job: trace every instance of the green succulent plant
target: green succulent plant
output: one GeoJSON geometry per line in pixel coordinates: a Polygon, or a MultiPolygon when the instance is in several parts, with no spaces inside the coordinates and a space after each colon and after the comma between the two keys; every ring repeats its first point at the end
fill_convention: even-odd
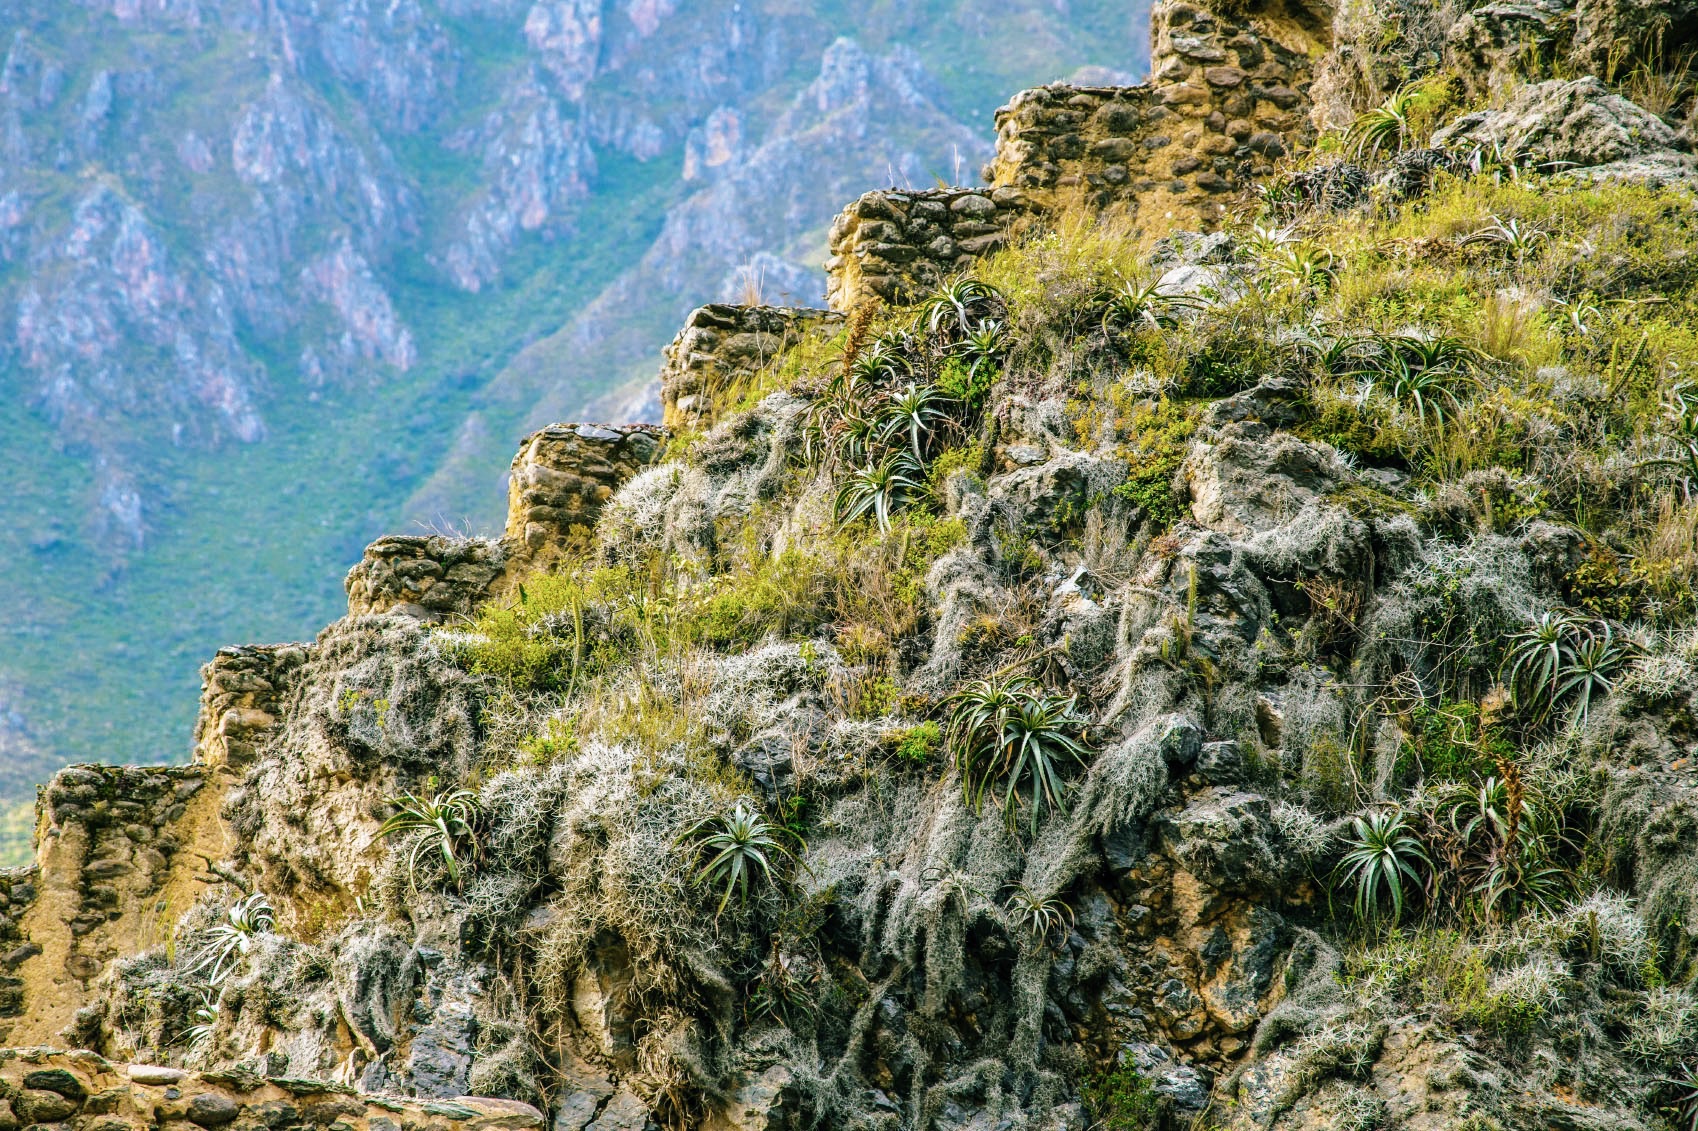
{"type": "Polygon", "coordinates": [[[792,835],[769,823],[760,811],[740,798],[730,812],[704,818],[684,834],[707,859],[697,871],[697,880],[707,886],[723,889],[715,916],[722,914],[734,896],[745,902],[756,877],[768,884],[774,882],[773,857],[782,857],[794,862],[797,858],[779,839],[781,835],[792,835]]]}
{"type": "Polygon", "coordinates": [[[969,805],[978,811],[985,798],[1001,788],[1005,813],[1012,824],[1019,805],[1029,805],[1031,828],[1034,833],[1041,811],[1064,809],[1065,784],[1063,774],[1070,765],[1083,765],[1088,751],[1075,736],[1084,724],[1072,714],[1076,699],[1049,696],[1027,677],[973,681],[948,699],[951,715],[947,734],[969,805]]]}
{"type": "Polygon", "coordinates": [[[1389,899],[1392,922],[1401,920],[1408,898],[1407,886],[1419,891],[1423,882],[1421,868],[1431,873],[1433,865],[1421,841],[1410,827],[1403,811],[1397,808],[1388,808],[1355,817],[1352,821],[1347,850],[1338,865],[1337,875],[1341,885],[1354,888],[1352,905],[1359,920],[1370,923],[1377,921],[1382,912],[1382,903],[1389,899]]]}
{"type": "Polygon", "coordinates": [[[907,449],[886,453],[883,458],[851,471],[840,487],[835,500],[836,519],[840,525],[868,516],[872,516],[881,532],[890,531],[892,516],[925,492],[924,467],[907,449]]]}
{"type": "Polygon", "coordinates": [[[481,851],[476,826],[481,814],[481,807],[476,794],[468,790],[437,793],[427,800],[411,793],[389,798],[387,803],[398,810],[379,827],[378,838],[388,838],[399,834],[417,833],[406,858],[409,875],[416,879],[422,859],[434,852],[440,859],[450,881],[459,884],[465,867],[476,861],[481,851]]]}

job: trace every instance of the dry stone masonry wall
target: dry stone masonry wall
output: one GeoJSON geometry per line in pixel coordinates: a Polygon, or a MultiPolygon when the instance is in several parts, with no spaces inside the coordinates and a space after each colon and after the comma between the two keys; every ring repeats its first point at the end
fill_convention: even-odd
{"type": "Polygon", "coordinates": [[[22,963],[40,951],[26,937],[21,919],[36,897],[34,868],[0,869],[0,1043],[8,1039],[14,1019],[23,1015],[27,998],[25,981],[17,973],[22,963]]]}
{"type": "Polygon", "coordinates": [[[905,302],[976,259],[1005,245],[1014,224],[1030,212],[1025,194],[1007,187],[994,190],[946,189],[915,192],[879,191],[865,193],[838,215],[830,231],[831,258],[827,261],[829,305],[840,312],[850,310],[866,295],[892,302],[905,302]]]}
{"type": "Polygon", "coordinates": [[[506,536],[515,554],[533,568],[554,559],[583,538],[617,487],[658,458],[663,445],[665,430],[648,425],[556,424],[527,436],[511,465],[506,536]]]}
{"type": "Polygon", "coordinates": [[[0,1051],[0,1128],[76,1128],[80,1131],[138,1131],[175,1125],[188,1131],[230,1128],[234,1131],[300,1131],[329,1128],[338,1131],[534,1131],[544,1125],[540,1113],[530,1105],[508,1100],[464,1097],[441,1101],[413,1101],[358,1094],[352,1088],[306,1080],[262,1077],[250,1072],[193,1073],[173,1068],[145,1065],[119,1066],[91,1053],[30,1049],[0,1051]]]}
{"type": "Polygon", "coordinates": [[[681,331],[665,349],[661,377],[663,424],[668,430],[706,426],[712,394],[738,379],[754,375],[779,352],[794,345],[810,329],[836,322],[840,317],[831,311],[807,308],[748,306],[715,303],[698,308],[688,316],[681,331]]]}
{"type": "Polygon", "coordinates": [[[351,616],[404,612],[422,620],[441,621],[456,615],[469,615],[487,597],[506,565],[507,549],[499,542],[487,539],[397,535],[381,537],[366,548],[360,562],[349,572],[345,583],[351,616]]]}
{"type": "Polygon", "coordinates": [[[227,782],[227,770],[198,764],[185,767],[73,766],[59,772],[42,793],[44,834],[38,846],[36,873],[27,881],[34,894],[18,920],[22,937],[5,960],[9,974],[21,980],[26,1007],[7,1039],[19,1044],[57,1041],[112,961],[166,941],[177,918],[204,886],[203,860],[218,860],[229,853],[228,833],[217,817],[227,782]]]}
{"type": "Polygon", "coordinates": [[[1152,80],[1135,87],[1048,86],[1023,91],[997,112],[997,156],[983,171],[990,188],[867,193],[842,212],[831,229],[828,298],[833,309],[849,310],[868,294],[900,303],[1004,245],[1016,222],[1076,201],[1098,210],[1117,206],[1137,217],[1148,213],[1175,226],[1209,230],[1220,223],[1228,199],[1312,140],[1309,93],[1314,63],[1330,43],[1331,9],[1250,3],[1242,16],[1230,19],[1183,0],[1167,0],[1152,12],[1152,80]]]}
{"type": "Polygon", "coordinates": [[[257,752],[275,728],[281,709],[287,677],[307,659],[309,644],[284,644],[224,647],[201,669],[202,693],[195,734],[195,761],[201,765],[240,768],[251,763],[257,752]]]}

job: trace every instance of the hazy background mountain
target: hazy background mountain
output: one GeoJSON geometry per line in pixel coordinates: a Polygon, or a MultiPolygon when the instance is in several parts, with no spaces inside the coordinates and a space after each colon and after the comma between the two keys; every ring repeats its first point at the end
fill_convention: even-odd
{"type": "Polygon", "coordinates": [[[187,755],[200,664],[220,643],[305,638],[342,609],[341,575],[376,534],[435,525],[482,532],[498,526],[502,472],[522,433],[550,419],[640,413],[659,350],[691,306],[758,287],[768,300],[821,301],[826,230],[836,207],[870,186],[974,179],[991,146],[993,109],[1018,87],[1080,74],[1096,81],[1141,78],[1147,63],[1147,0],[290,0],[0,0],[0,573],[8,580],[0,643],[0,809],[67,760],[164,761],[187,755]]]}

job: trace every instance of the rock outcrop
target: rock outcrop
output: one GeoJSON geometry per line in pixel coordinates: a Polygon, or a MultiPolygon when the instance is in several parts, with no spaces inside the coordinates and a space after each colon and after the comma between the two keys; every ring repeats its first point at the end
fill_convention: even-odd
{"type": "MultiPolygon", "coordinates": [[[[812,309],[720,306],[698,308],[668,352],[663,388],[681,443],[652,426],[555,425],[528,435],[514,460],[503,539],[380,539],[348,576],[349,612],[310,644],[224,650],[206,668],[195,765],[180,770],[72,767],[45,789],[36,867],[0,879],[0,1031],[17,1044],[69,1043],[167,1067],[117,1068],[90,1053],[0,1053],[0,1110],[22,1125],[326,1126],[332,1131],[573,1131],[877,1129],[1077,1131],[1101,1121],[1163,1127],[1649,1127],[1667,1092],[1646,1065],[1698,1058],[1698,835],[1690,751],[1698,650],[1678,591],[1653,608],[1610,544],[1550,509],[1540,459],[1581,442],[1546,417],[1516,417],[1527,452],[1454,455],[1469,409],[1506,419],[1522,362],[1405,329],[1327,341],[1291,320],[1350,290],[1331,256],[1300,262],[1287,232],[1154,233],[1165,190],[1186,223],[1211,219],[1202,153],[1230,160],[1235,191],[1302,143],[1303,69],[1324,37],[1316,13],[1251,5],[1232,23],[1178,2],[1161,9],[1154,86],[1027,93],[1004,116],[995,187],[865,194],[833,231],[833,306],[853,310],[867,364],[851,383],[816,348],[840,316],[812,309]],[[933,326],[860,299],[899,303],[1065,208],[1122,208],[1147,229],[1074,273],[1024,246],[1036,298],[958,289],[933,326]],[[1507,645],[1554,634],[1558,659],[1587,650],[1590,682],[1519,681],[1507,645]],[[1023,341],[962,350],[971,314],[1020,326],[1023,341]],[[1329,385],[1386,356],[1404,363],[1396,389],[1329,385]],[[1404,863],[1395,897],[1363,884],[1351,858],[1404,863]],[[1155,286],[1104,298],[1102,275],[1133,259],[1155,286]],[[1626,629],[1633,602],[1687,635],[1626,629]],[[1172,125],[1186,150],[1119,145],[1172,125]],[[1419,904],[1432,919],[1405,932],[1376,929],[1419,904]]],[[[1447,134],[1596,170],[1679,150],[1679,134],[1592,79],[1528,84],[1507,107],[1452,122],[1447,134]]],[[[1632,462],[1626,496],[1663,492],[1641,534],[1691,502],[1646,472],[1675,458],[1632,462]]],[[[1495,303],[1526,265],[1482,257],[1464,281],[1495,303]]],[[[1317,232],[1368,189],[1345,199],[1280,201],[1317,232]]],[[[533,33],[570,55],[572,13],[540,8],[533,33]]],[[[1683,386],[1643,379],[1687,414],[1683,386]]],[[[1399,177],[1438,150],[1385,162],[1399,177]]]]}

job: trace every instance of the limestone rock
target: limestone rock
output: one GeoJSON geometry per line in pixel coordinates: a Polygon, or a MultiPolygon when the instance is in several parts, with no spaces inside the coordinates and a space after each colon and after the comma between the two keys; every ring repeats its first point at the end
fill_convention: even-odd
{"type": "Polygon", "coordinates": [[[1270,433],[1264,424],[1246,423],[1224,426],[1214,440],[1198,440],[1179,473],[1188,490],[1192,516],[1203,526],[1235,537],[1280,527],[1296,517],[1303,504],[1336,487],[1345,471],[1331,452],[1282,432],[1270,433]]]}

